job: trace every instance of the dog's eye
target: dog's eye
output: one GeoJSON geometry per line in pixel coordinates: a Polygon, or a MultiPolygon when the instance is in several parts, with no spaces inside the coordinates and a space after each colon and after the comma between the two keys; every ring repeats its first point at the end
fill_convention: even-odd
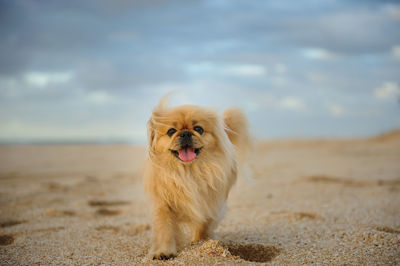
{"type": "Polygon", "coordinates": [[[200,135],[203,134],[204,130],[203,128],[199,126],[195,126],[193,129],[199,133],[200,135]]]}
{"type": "Polygon", "coordinates": [[[167,131],[167,134],[170,138],[177,130],[175,128],[171,128],[167,131]]]}

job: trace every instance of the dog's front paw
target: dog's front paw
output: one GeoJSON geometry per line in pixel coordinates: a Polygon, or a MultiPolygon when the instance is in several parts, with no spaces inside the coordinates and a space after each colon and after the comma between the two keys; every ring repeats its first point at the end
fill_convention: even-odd
{"type": "Polygon", "coordinates": [[[151,257],[154,261],[155,259],[162,260],[166,260],[177,257],[176,256],[176,250],[172,249],[158,249],[160,250],[152,251],[150,253],[150,259],[151,257]]]}

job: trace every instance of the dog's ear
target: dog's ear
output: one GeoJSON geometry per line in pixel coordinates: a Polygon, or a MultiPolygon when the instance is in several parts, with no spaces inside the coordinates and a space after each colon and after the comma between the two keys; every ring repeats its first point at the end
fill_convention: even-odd
{"type": "Polygon", "coordinates": [[[168,100],[170,96],[170,94],[166,94],[168,95],[163,96],[153,111],[151,116],[147,124],[148,134],[148,140],[150,149],[153,149],[154,144],[156,136],[157,136],[157,124],[161,124],[162,118],[163,120],[163,115],[166,111],[168,108],[168,100]]]}
{"type": "Polygon", "coordinates": [[[156,134],[156,131],[153,119],[153,113],[147,124],[148,141],[150,149],[153,149],[153,146],[156,134]]]}

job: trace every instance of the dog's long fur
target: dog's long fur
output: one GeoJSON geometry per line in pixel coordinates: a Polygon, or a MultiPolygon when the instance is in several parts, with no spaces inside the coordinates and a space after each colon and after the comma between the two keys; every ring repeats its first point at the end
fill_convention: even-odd
{"type": "Polygon", "coordinates": [[[212,232],[221,217],[230,189],[237,179],[237,160],[244,156],[250,145],[247,119],[239,109],[229,109],[221,116],[212,110],[202,107],[187,105],[172,108],[168,108],[163,98],[154,110],[148,124],[149,152],[145,167],[144,183],[146,192],[151,196],[153,204],[152,239],[152,247],[149,254],[153,259],[167,259],[176,256],[178,246],[184,237],[181,230],[183,225],[190,229],[192,233],[192,241],[204,239],[212,236],[212,232]],[[191,162],[182,162],[170,152],[178,147],[178,134],[169,137],[166,132],[171,128],[176,128],[177,134],[183,130],[192,132],[194,146],[202,147],[198,156],[191,162]],[[204,127],[204,134],[199,134],[193,130],[195,124],[204,127]]]}

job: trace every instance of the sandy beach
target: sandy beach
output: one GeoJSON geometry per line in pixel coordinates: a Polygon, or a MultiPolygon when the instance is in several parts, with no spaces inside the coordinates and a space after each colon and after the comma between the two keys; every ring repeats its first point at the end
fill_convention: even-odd
{"type": "Polygon", "coordinates": [[[150,223],[151,205],[142,189],[141,169],[146,153],[144,147],[121,145],[0,145],[0,265],[83,265],[126,265],[149,264],[200,265],[266,264],[270,265],[301,264],[370,264],[400,265],[400,131],[368,139],[267,141],[259,143],[242,175],[230,194],[227,213],[216,232],[216,239],[187,245],[181,250],[175,259],[167,261],[153,261],[145,257],[150,245],[150,223]]]}

